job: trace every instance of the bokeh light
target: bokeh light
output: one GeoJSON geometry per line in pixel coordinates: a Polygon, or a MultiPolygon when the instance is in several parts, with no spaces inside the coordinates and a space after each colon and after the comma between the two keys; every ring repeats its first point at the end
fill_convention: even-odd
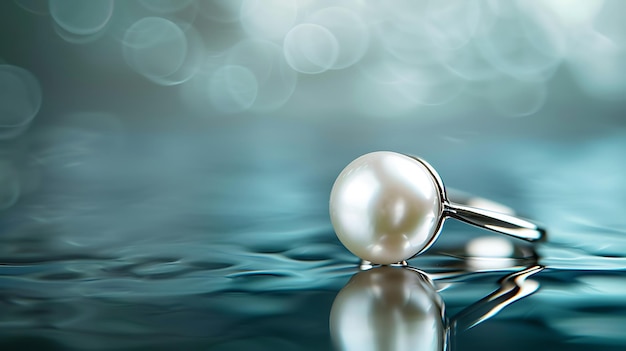
{"type": "Polygon", "coordinates": [[[101,31],[106,27],[112,16],[114,7],[114,0],[96,0],[88,3],[80,0],[50,0],[49,5],[50,14],[56,24],[64,31],[77,36],[92,36],[101,31]]]}
{"type": "Polygon", "coordinates": [[[254,102],[257,96],[258,86],[255,76],[250,70],[243,66],[224,66],[218,69],[211,77],[209,92],[211,100],[219,111],[230,113],[240,112],[248,109],[254,102]]]}
{"type": "Polygon", "coordinates": [[[149,78],[155,77],[156,78],[164,77],[175,73],[182,65],[185,59],[188,44],[185,34],[177,25],[170,21],[162,18],[154,17],[148,17],[140,20],[128,29],[124,39],[124,51],[125,57],[129,65],[139,73],[149,78]]]}
{"type": "Polygon", "coordinates": [[[22,68],[6,64],[0,64],[0,132],[5,133],[9,130],[16,130],[27,125],[37,115],[42,103],[42,91],[38,80],[33,74],[22,68]]]}
{"type": "Polygon", "coordinates": [[[425,106],[471,105],[479,98],[498,115],[520,117],[533,115],[541,111],[550,95],[550,82],[565,66],[584,92],[593,97],[614,100],[626,93],[625,61],[626,43],[623,23],[617,14],[625,7],[617,0],[597,0],[571,4],[561,0],[539,1],[400,1],[391,6],[361,1],[335,4],[304,0],[274,1],[240,0],[233,1],[221,0],[202,1],[140,0],[119,2],[99,0],[87,5],[80,1],[53,0],[49,2],[14,0],[16,4],[31,13],[49,14],[55,31],[63,40],[76,44],[92,43],[113,37],[119,41],[129,68],[158,85],[182,85],[189,107],[198,106],[227,113],[205,90],[212,74],[225,71],[214,66],[208,73],[205,61],[219,56],[223,58],[217,66],[240,66],[249,70],[256,78],[257,98],[239,112],[280,110],[294,95],[300,96],[326,90],[350,91],[350,98],[336,102],[341,106],[364,116],[407,116],[425,106]],[[201,104],[188,96],[204,96],[209,102],[201,104]],[[370,100],[385,108],[367,107],[370,100]],[[270,55],[272,68],[264,68],[270,55]],[[258,63],[252,62],[255,54],[260,55],[258,63]],[[324,80],[312,80],[315,75],[323,76],[324,80]]]}

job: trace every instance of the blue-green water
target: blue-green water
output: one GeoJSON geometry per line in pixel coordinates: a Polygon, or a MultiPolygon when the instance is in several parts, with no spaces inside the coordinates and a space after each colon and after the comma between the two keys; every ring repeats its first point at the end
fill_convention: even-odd
{"type": "MultiPolygon", "coordinates": [[[[336,239],[327,215],[328,193],[334,177],[349,157],[335,154],[312,136],[325,134],[324,128],[289,122],[290,134],[276,133],[281,128],[259,123],[254,128],[226,127],[214,138],[192,132],[127,135],[119,145],[99,142],[116,138],[85,131],[80,144],[58,142],[54,157],[42,155],[35,138],[24,138],[26,147],[14,150],[14,156],[24,160],[22,171],[39,179],[39,188],[5,211],[2,219],[1,272],[2,301],[1,334],[4,349],[153,349],[330,349],[329,316],[334,297],[358,270],[358,261],[336,239]],[[234,141],[233,149],[219,148],[234,141]]],[[[544,150],[565,146],[556,143],[522,148],[497,141],[497,151],[484,151],[490,156],[473,159],[471,168],[456,153],[433,159],[444,178],[457,188],[473,188],[543,221],[550,230],[549,242],[531,246],[448,220],[439,240],[428,253],[409,262],[432,276],[449,318],[498,289],[498,281],[507,275],[538,263],[547,268],[531,277],[539,284],[538,290],[502,309],[499,313],[468,331],[458,330],[449,344],[455,349],[526,349],[539,344],[546,348],[581,349],[594,345],[603,349],[619,349],[623,344],[624,274],[623,231],[600,224],[606,220],[620,221],[616,210],[600,206],[610,196],[616,196],[614,186],[602,192],[600,183],[574,180],[597,178],[598,172],[617,166],[604,156],[624,144],[617,138],[592,142],[565,164],[566,155],[556,154],[558,162],[534,156],[544,150]],[[506,158],[510,154],[535,159],[544,172],[530,179],[522,176],[526,170],[506,158]],[[484,258],[468,247],[485,236],[505,251],[482,254],[506,255],[499,258],[484,258]],[[458,167],[475,173],[469,179],[449,171],[458,167]],[[576,163],[595,163],[595,167],[576,167],[576,163]],[[599,198],[585,195],[594,190],[599,198]]],[[[463,150],[464,155],[492,149],[485,143],[475,150],[463,150]]]]}

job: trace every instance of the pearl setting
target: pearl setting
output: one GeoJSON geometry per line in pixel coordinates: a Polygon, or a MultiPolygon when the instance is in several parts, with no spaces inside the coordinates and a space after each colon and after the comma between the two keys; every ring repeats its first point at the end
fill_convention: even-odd
{"type": "Polygon", "coordinates": [[[346,248],[358,257],[376,264],[392,264],[406,260],[426,250],[434,241],[439,232],[443,218],[444,198],[442,186],[427,164],[408,156],[394,152],[380,151],[361,156],[344,168],[333,185],[330,197],[330,217],[337,236],[346,248]]]}

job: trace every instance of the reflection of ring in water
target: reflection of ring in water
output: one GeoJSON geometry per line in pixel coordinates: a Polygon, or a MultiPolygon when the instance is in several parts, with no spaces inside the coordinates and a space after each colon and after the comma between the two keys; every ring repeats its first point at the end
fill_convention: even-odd
{"type": "Polygon", "coordinates": [[[500,288],[448,320],[445,315],[445,306],[432,281],[425,273],[410,267],[399,267],[381,266],[355,274],[335,298],[330,314],[330,333],[336,348],[340,350],[356,350],[360,351],[373,350],[450,350],[450,335],[470,328],[493,316],[508,305],[536,291],[539,287],[537,282],[525,280],[530,276],[542,270],[543,266],[533,266],[508,275],[501,280],[500,288]]]}

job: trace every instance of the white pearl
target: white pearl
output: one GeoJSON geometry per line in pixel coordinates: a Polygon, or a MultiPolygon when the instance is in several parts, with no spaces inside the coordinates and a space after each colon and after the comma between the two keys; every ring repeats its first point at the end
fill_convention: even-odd
{"type": "Polygon", "coordinates": [[[436,233],[442,210],[442,202],[437,184],[430,172],[423,164],[405,155],[392,152],[374,152],[362,156],[350,163],[339,175],[332,188],[330,199],[330,216],[337,236],[347,249],[357,256],[368,261],[379,264],[390,264],[409,259],[427,247],[436,233]]]}
{"type": "Polygon", "coordinates": [[[384,266],[357,273],[339,293],[334,300],[329,317],[331,337],[337,349],[344,350],[372,351],[377,350],[391,351],[398,350],[445,350],[446,330],[444,322],[442,301],[430,283],[419,273],[401,268],[384,266]]]}

